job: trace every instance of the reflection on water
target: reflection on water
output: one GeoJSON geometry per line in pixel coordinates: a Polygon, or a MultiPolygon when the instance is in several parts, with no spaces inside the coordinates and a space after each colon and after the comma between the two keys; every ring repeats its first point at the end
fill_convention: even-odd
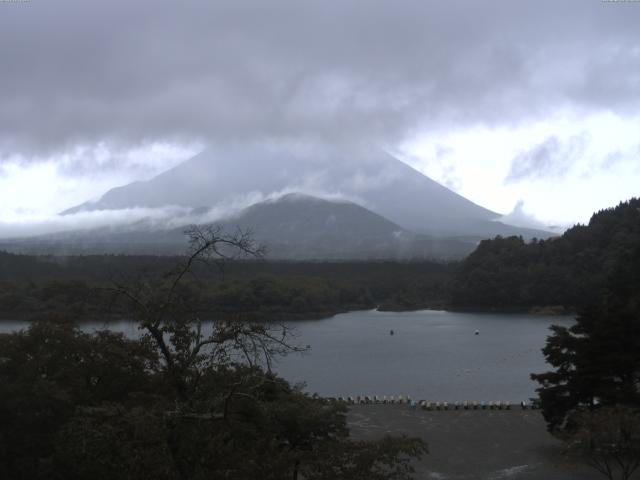
{"type": "MultiPolygon", "coordinates": [[[[290,355],[279,360],[274,367],[277,372],[292,382],[306,381],[308,391],[326,395],[409,395],[414,398],[438,401],[489,400],[519,401],[534,396],[536,384],[530,380],[529,373],[548,370],[541,352],[551,323],[569,325],[574,321],[569,317],[551,317],[521,314],[487,314],[428,311],[393,313],[389,312],[363,311],[338,315],[329,319],[292,322],[287,325],[295,329],[297,344],[312,346],[308,353],[290,355]]],[[[109,323],[109,328],[133,337],[139,334],[137,326],[130,322],[109,323]]],[[[0,322],[0,332],[14,331],[26,327],[26,322],[0,322]]],[[[104,323],[89,323],[82,327],[88,331],[104,328],[104,323]]]]}

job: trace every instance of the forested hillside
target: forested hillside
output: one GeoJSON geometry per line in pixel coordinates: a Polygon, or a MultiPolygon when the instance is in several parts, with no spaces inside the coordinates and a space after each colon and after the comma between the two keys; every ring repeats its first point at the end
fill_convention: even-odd
{"type": "MultiPolygon", "coordinates": [[[[321,317],[348,310],[375,308],[398,310],[433,308],[519,310],[553,307],[552,312],[572,311],[588,304],[601,293],[605,280],[617,263],[624,260],[640,242],[640,199],[632,199],[613,208],[600,211],[593,215],[588,225],[576,225],[560,237],[526,242],[520,237],[503,237],[482,241],[474,252],[458,265],[426,261],[402,262],[300,262],[245,260],[223,263],[217,269],[194,267],[194,277],[186,284],[193,290],[199,306],[211,315],[243,314],[252,318],[274,319],[321,317]]],[[[0,318],[11,318],[55,311],[82,316],[105,313],[105,304],[117,315],[117,305],[110,305],[107,288],[117,281],[170,271],[181,257],[105,255],[63,257],[16,255],[0,252],[0,318]]]]}
{"type": "MultiPolygon", "coordinates": [[[[444,306],[448,299],[448,285],[455,266],[430,262],[276,262],[244,260],[218,264],[220,268],[194,265],[194,276],[184,283],[192,291],[194,307],[198,307],[209,317],[242,315],[254,319],[275,320],[329,316],[342,311],[376,308],[399,310],[444,306]]],[[[103,255],[64,257],[16,255],[0,252],[0,319],[27,318],[53,312],[85,319],[106,314],[120,315],[119,305],[111,301],[110,290],[114,284],[168,272],[180,261],[181,257],[103,255]]]]}
{"type": "Polygon", "coordinates": [[[516,309],[559,305],[571,310],[587,305],[600,295],[606,279],[616,264],[630,254],[635,246],[640,245],[640,199],[634,198],[613,208],[603,210],[594,214],[587,225],[578,225],[566,231],[562,236],[546,240],[534,240],[528,243],[519,237],[501,238],[482,241],[476,250],[461,263],[452,286],[451,303],[456,308],[516,309]]]}

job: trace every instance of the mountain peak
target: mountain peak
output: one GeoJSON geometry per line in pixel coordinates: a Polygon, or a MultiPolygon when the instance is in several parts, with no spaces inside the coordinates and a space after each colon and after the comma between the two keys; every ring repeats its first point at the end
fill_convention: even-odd
{"type": "Polygon", "coordinates": [[[229,204],[244,206],[251,204],[250,198],[270,198],[278,192],[295,192],[284,195],[279,201],[310,201],[309,196],[332,199],[349,199],[409,231],[436,236],[458,236],[489,237],[498,234],[518,234],[519,230],[494,222],[498,214],[479,206],[436,182],[385,152],[378,150],[343,153],[335,149],[307,150],[271,146],[264,148],[236,146],[228,149],[208,149],[177,166],[145,182],[138,182],[112,189],[96,202],[83,204],[63,212],[67,214],[85,210],[120,209],[138,207],[156,208],[168,206],[221,208],[229,204]]]}

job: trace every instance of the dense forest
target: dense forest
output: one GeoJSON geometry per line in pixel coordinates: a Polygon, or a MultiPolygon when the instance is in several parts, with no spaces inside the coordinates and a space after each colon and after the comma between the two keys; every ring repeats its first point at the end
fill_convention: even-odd
{"type": "MultiPolygon", "coordinates": [[[[196,265],[185,287],[191,289],[195,302],[212,317],[235,315],[254,320],[291,319],[329,316],[339,312],[360,309],[405,310],[429,308],[530,311],[538,309],[552,313],[576,311],[598,297],[615,264],[640,242],[640,199],[632,199],[615,207],[594,213],[588,225],[576,225],[557,238],[526,242],[520,237],[503,237],[482,241],[474,252],[462,262],[448,264],[426,261],[400,262],[295,262],[260,260],[249,258],[220,262],[207,266],[196,265]]],[[[77,318],[101,315],[122,315],[122,307],[112,301],[110,291],[115,284],[141,277],[169,272],[183,257],[106,255],[60,257],[19,255],[0,252],[0,318],[21,318],[52,312],[62,312],[77,318]]]]}
{"type": "Polygon", "coordinates": [[[587,225],[577,225],[567,231],[560,237],[526,242],[520,237],[497,238],[482,241],[476,250],[460,264],[451,287],[451,305],[455,308],[529,310],[533,307],[559,306],[568,311],[576,310],[594,301],[602,292],[606,281],[619,261],[629,255],[640,242],[640,198],[621,203],[616,207],[596,212],[587,225]]]}
{"type": "MultiPolygon", "coordinates": [[[[239,315],[252,319],[292,319],[329,316],[344,311],[375,308],[399,310],[440,307],[447,303],[448,285],[454,270],[454,265],[423,261],[419,262],[278,262],[250,259],[243,259],[206,266],[197,265],[185,285],[192,290],[195,302],[212,317],[239,315]]],[[[18,255],[0,252],[0,318],[22,318],[54,312],[85,319],[89,316],[122,314],[121,306],[112,301],[111,291],[114,285],[149,275],[165,274],[181,261],[181,257],[107,255],[63,257],[18,255]]]]}

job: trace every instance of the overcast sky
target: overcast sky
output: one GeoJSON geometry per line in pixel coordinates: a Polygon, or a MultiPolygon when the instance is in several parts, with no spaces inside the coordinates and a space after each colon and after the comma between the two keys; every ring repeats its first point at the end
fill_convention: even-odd
{"type": "Polygon", "coordinates": [[[226,140],[307,139],[338,145],[365,142],[382,146],[425,174],[490,210],[509,213],[512,220],[534,217],[546,225],[585,222],[593,211],[640,194],[640,2],[591,0],[515,1],[344,0],[336,1],[157,1],[0,1],[0,225],[43,221],[60,210],[99,196],[113,186],[149,177],[195,154],[206,145],[226,140]]]}

